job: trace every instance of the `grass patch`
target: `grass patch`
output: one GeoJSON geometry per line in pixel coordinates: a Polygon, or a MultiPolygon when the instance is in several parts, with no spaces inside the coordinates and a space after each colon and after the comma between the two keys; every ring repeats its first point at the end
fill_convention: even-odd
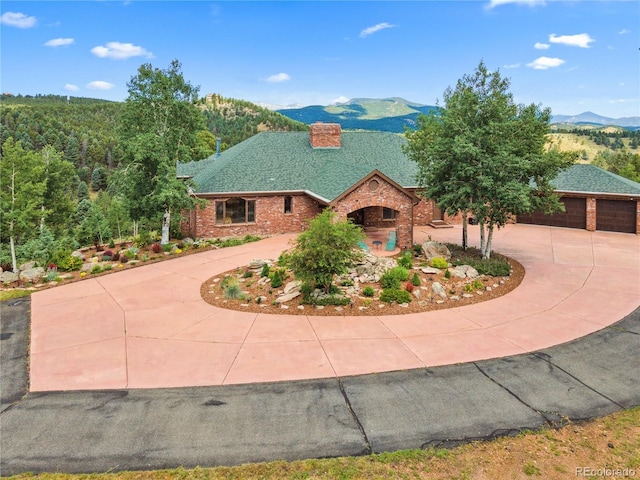
{"type": "Polygon", "coordinates": [[[10,290],[0,291],[0,302],[6,301],[19,298],[30,295],[33,291],[27,290],[14,289],[10,290]]]}

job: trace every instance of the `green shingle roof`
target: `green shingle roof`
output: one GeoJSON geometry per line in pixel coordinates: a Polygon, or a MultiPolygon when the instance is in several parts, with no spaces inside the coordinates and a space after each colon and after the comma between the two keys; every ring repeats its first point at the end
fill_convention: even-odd
{"type": "Polygon", "coordinates": [[[192,177],[196,186],[195,193],[260,192],[285,191],[307,191],[329,202],[334,199],[361,179],[376,169],[404,187],[416,187],[417,166],[401,151],[406,139],[394,134],[383,132],[342,132],[340,148],[311,148],[308,132],[262,132],[229,149],[216,158],[215,155],[203,160],[178,165],[178,177],[192,177]]]}
{"type": "Polygon", "coordinates": [[[559,174],[551,183],[557,191],[568,192],[581,192],[611,194],[634,195],[640,195],[640,184],[590,164],[575,164],[559,174]]]}

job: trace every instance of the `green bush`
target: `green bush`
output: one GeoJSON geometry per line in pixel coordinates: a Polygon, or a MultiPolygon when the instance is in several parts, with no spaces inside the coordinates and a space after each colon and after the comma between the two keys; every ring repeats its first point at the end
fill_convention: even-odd
{"type": "Polygon", "coordinates": [[[271,287],[274,288],[278,288],[283,285],[283,280],[280,269],[276,269],[270,276],[271,283],[271,287]]]}
{"type": "Polygon", "coordinates": [[[347,297],[339,295],[331,295],[323,297],[314,299],[310,302],[314,305],[329,306],[331,305],[336,306],[345,306],[350,304],[351,300],[347,297]]]}
{"type": "Polygon", "coordinates": [[[448,263],[444,258],[440,257],[433,257],[430,262],[430,266],[435,268],[442,269],[448,268],[448,263]]]}
{"type": "Polygon", "coordinates": [[[401,266],[397,266],[385,272],[382,276],[380,280],[383,289],[396,289],[400,288],[401,282],[406,282],[409,278],[409,272],[406,268],[401,266]]]}
{"type": "Polygon", "coordinates": [[[99,265],[95,265],[91,268],[90,273],[93,274],[97,274],[102,272],[103,270],[101,266],[99,265]]]}
{"type": "Polygon", "coordinates": [[[58,267],[59,270],[67,272],[72,271],[76,271],[80,269],[83,264],[83,260],[80,258],[72,256],[70,251],[59,250],[54,256],[53,261],[58,267]]]}
{"type": "Polygon", "coordinates": [[[261,273],[261,277],[268,277],[270,274],[270,269],[269,265],[265,263],[262,268],[261,273]]]}
{"type": "Polygon", "coordinates": [[[451,273],[449,269],[447,269],[446,271],[445,269],[444,276],[446,279],[450,279],[451,277],[451,273]]]}
{"type": "Polygon", "coordinates": [[[244,295],[240,287],[237,283],[233,283],[228,285],[224,289],[224,294],[225,298],[230,299],[244,299],[244,295]]]}
{"type": "Polygon", "coordinates": [[[411,284],[414,286],[419,286],[421,285],[421,281],[419,276],[416,271],[412,277],[411,280],[411,284]]]}
{"type": "Polygon", "coordinates": [[[253,272],[249,270],[248,270],[243,273],[242,278],[249,278],[253,276],[253,272]]]}
{"type": "Polygon", "coordinates": [[[413,257],[410,251],[406,251],[398,260],[398,265],[405,268],[406,269],[411,269],[413,266],[413,257]]]}
{"type": "Polygon", "coordinates": [[[354,282],[350,279],[348,279],[341,282],[341,286],[346,287],[353,286],[354,284],[354,282]]]}
{"type": "Polygon", "coordinates": [[[411,294],[407,291],[402,289],[396,288],[391,288],[387,289],[384,289],[380,296],[380,300],[384,302],[389,303],[395,302],[399,304],[408,303],[412,301],[411,294]]]}
{"type": "Polygon", "coordinates": [[[373,297],[375,294],[375,290],[370,286],[366,286],[362,291],[363,295],[366,297],[373,297]]]}

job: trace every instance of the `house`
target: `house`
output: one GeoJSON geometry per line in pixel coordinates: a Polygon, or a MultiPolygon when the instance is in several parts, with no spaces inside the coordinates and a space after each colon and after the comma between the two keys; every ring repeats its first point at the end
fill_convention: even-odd
{"type": "Polygon", "coordinates": [[[551,182],[565,207],[566,212],[547,215],[537,212],[527,215],[518,215],[517,222],[522,223],[584,229],[591,231],[599,230],[640,234],[640,184],[590,164],[576,164],[562,172],[551,182]]]}
{"type": "Polygon", "coordinates": [[[262,132],[215,156],[199,161],[178,165],[178,177],[192,179],[196,186],[194,194],[207,200],[206,208],[191,211],[184,232],[196,237],[222,237],[252,234],[262,235],[301,232],[308,222],[326,207],[331,208],[341,217],[347,217],[363,227],[396,227],[399,248],[411,247],[413,240],[413,226],[427,224],[440,214],[434,204],[416,195],[416,181],[417,165],[403,153],[404,138],[392,133],[367,131],[342,132],[339,124],[311,124],[309,132],[262,132]]]}
{"type": "MultiPolygon", "coordinates": [[[[460,218],[446,218],[434,203],[417,195],[417,165],[403,153],[404,138],[393,133],[368,131],[342,132],[339,124],[314,123],[308,132],[262,132],[219,154],[200,161],[178,164],[178,178],[191,178],[195,185],[194,195],[206,200],[206,207],[192,210],[183,226],[184,235],[201,238],[297,233],[305,229],[308,222],[325,208],[331,208],[342,218],[349,218],[363,227],[393,227],[397,233],[397,246],[407,248],[413,244],[413,227],[445,220],[456,223],[460,218]]],[[[640,184],[590,165],[574,165],[555,178],[554,183],[567,212],[548,216],[537,212],[516,217],[518,222],[580,228],[640,233],[640,184]]]]}

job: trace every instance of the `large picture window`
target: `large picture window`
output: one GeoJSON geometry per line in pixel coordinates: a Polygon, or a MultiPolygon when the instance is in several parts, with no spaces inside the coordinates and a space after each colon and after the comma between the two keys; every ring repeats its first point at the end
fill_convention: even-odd
{"type": "Polygon", "coordinates": [[[255,222],[255,200],[247,200],[240,198],[232,198],[225,201],[216,201],[216,224],[226,224],[249,223],[255,222]]]}

